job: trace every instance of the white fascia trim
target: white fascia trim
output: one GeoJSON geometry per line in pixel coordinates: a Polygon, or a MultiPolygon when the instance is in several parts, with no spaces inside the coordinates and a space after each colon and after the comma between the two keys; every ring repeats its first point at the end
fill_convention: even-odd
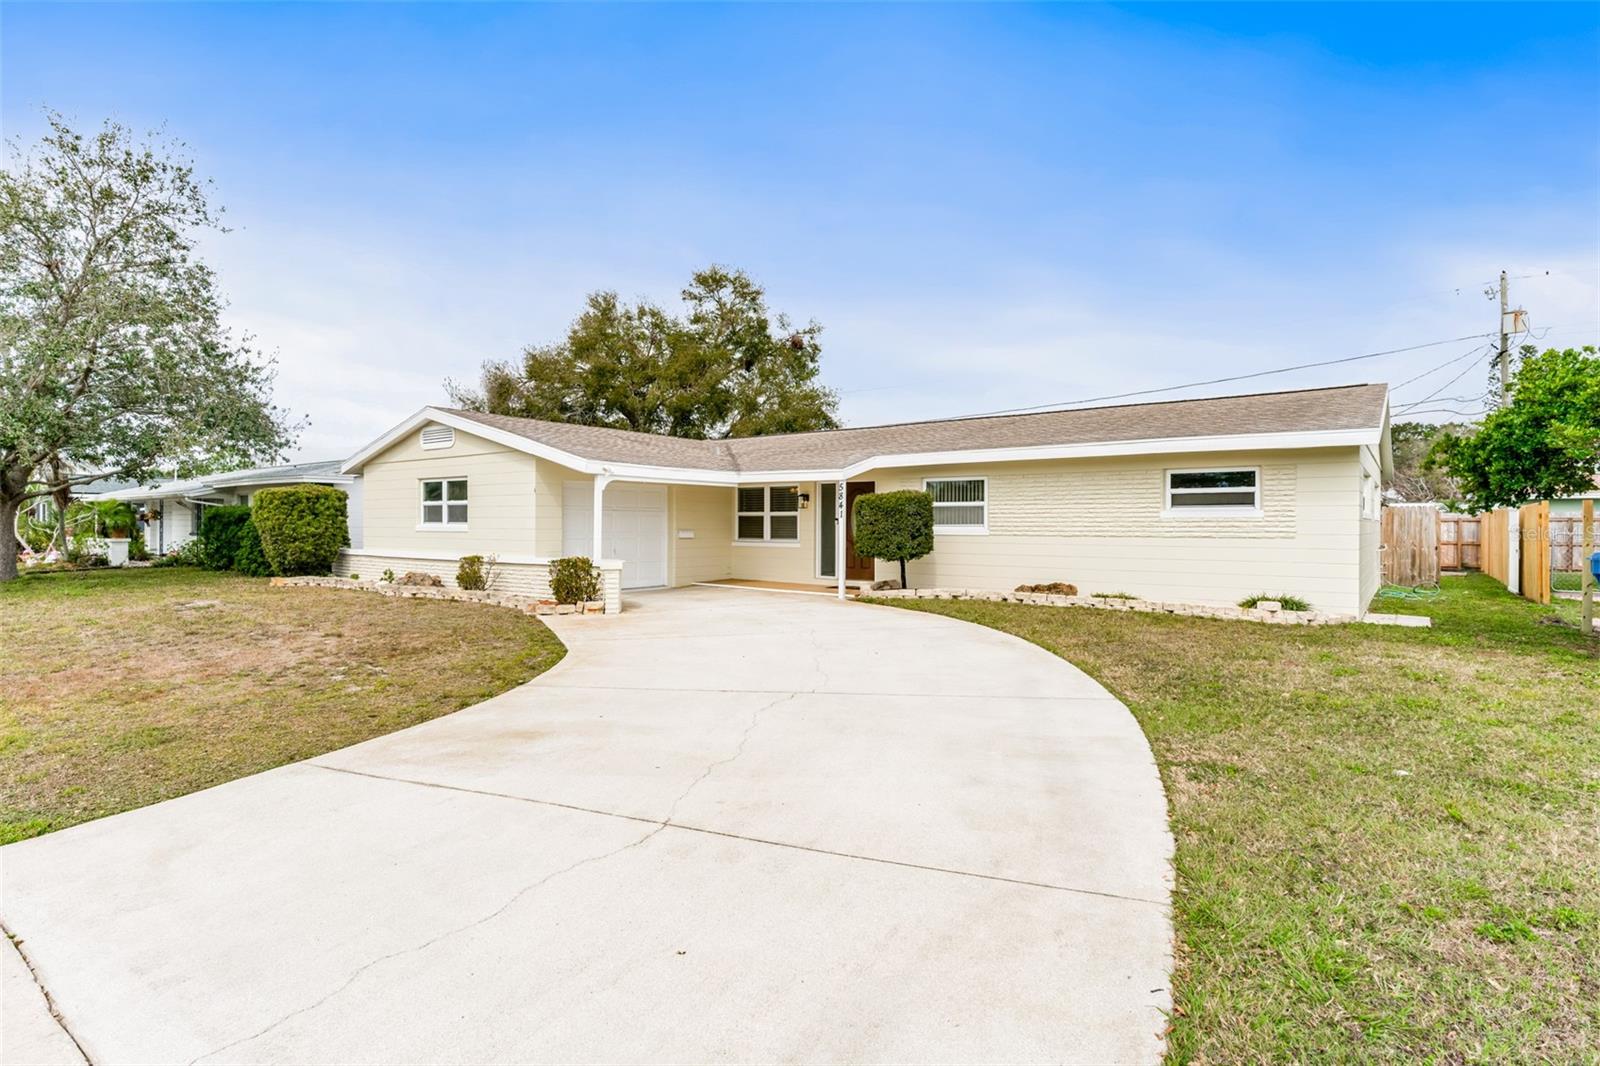
{"type": "Polygon", "coordinates": [[[425,422],[437,422],[590,475],[608,475],[617,480],[728,486],[759,483],[843,480],[879,468],[1199,452],[1298,449],[1379,444],[1385,438],[1384,425],[1348,430],[1224,435],[954,451],[876,455],[842,469],[727,471],[611,462],[584,458],[542,443],[427,406],[343,462],[341,473],[357,472],[364,463],[425,422]]]}
{"type": "Polygon", "coordinates": [[[304,484],[317,484],[334,485],[351,484],[359,479],[359,475],[318,475],[300,478],[278,479],[235,480],[225,478],[206,481],[207,485],[218,488],[247,488],[258,486],[263,488],[304,484]]]}

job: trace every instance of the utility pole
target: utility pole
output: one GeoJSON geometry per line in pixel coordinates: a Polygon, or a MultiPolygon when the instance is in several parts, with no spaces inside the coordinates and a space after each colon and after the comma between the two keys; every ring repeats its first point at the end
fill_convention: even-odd
{"type": "Polygon", "coordinates": [[[1499,350],[1498,355],[1500,406],[1504,406],[1508,403],[1509,355],[1509,335],[1507,329],[1507,315],[1509,310],[1508,297],[1508,282],[1506,270],[1502,270],[1499,275],[1499,296],[1500,312],[1499,335],[1499,350]]]}

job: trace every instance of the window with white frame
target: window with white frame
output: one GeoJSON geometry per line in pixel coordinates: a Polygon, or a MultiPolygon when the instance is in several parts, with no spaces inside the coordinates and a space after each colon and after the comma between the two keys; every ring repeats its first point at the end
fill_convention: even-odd
{"type": "Polygon", "coordinates": [[[421,481],[421,525],[430,528],[464,528],[468,522],[468,480],[463,479],[426,479],[421,481]]]}
{"type": "Polygon", "coordinates": [[[741,486],[736,490],[736,539],[747,542],[797,542],[799,538],[800,493],[797,485],[741,486]]]}
{"type": "Polygon", "coordinates": [[[983,533],[987,531],[987,480],[981,478],[944,478],[924,480],[924,488],[933,498],[934,529],[935,533],[983,533]]]}
{"type": "Polygon", "coordinates": [[[1167,472],[1166,507],[1171,512],[1202,514],[1259,512],[1260,507],[1260,470],[1253,468],[1236,469],[1174,470],[1167,472]]]}

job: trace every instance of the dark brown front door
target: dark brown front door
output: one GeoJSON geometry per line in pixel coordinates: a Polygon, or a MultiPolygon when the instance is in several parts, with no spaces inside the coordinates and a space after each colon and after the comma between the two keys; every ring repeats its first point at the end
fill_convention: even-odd
{"type": "Polygon", "coordinates": [[[846,536],[845,544],[846,578],[850,580],[871,580],[874,576],[874,559],[858,556],[855,551],[854,528],[854,507],[856,499],[861,495],[873,493],[875,488],[875,482],[848,482],[846,492],[846,507],[845,514],[846,536]]]}

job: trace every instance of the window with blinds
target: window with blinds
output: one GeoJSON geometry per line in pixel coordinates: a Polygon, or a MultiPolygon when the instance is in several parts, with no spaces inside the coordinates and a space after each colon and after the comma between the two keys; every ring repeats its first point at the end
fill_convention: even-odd
{"type": "Polygon", "coordinates": [[[795,485],[780,486],[741,486],[736,491],[736,537],[739,541],[756,542],[797,542],[799,538],[799,488],[795,485]]]}
{"type": "Polygon", "coordinates": [[[1255,468],[1244,469],[1180,470],[1167,472],[1167,510],[1195,514],[1253,512],[1260,508],[1259,473],[1255,468]]]}
{"type": "Polygon", "coordinates": [[[987,531],[987,478],[945,478],[924,480],[924,489],[932,495],[935,533],[983,533],[987,531]]]}

